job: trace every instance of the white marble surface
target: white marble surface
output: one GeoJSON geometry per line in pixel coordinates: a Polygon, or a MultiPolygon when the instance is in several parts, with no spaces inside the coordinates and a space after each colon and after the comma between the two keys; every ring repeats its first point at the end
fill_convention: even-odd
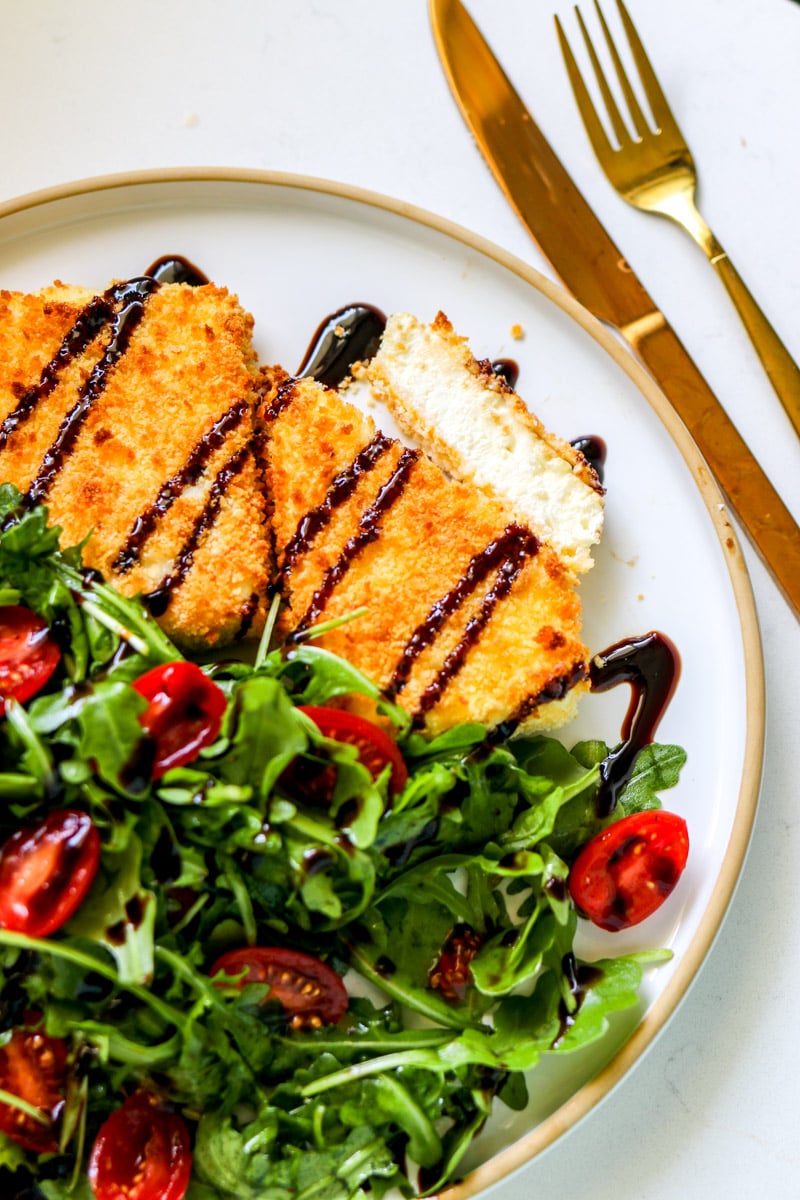
{"type": "MultiPolygon", "coordinates": [[[[438,66],[423,0],[231,0],[140,0],[133,6],[94,0],[1,0],[0,97],[3,119],[0,195],[6,198],[81,177],[152,167],[211,165],[280,169],[348,182],[408,200],[471,228],[546,271],[542,258],[510,211],[463,126],[438,66]]],[[[749,546],[745,545],[763,635],[768,705],[764,783],[750,854],[726,922],[688,997],[642,1062],[596,1111],[544,1155],[492,1190],[493,1200],[519,1200],[530,1195],[590,1195],[595,1200],[685,1200],[800,1195],[800,1044],[795,1013],[800,987],[799,626],[749,546]]],[[[794,0],[632,0],[628,3],[701,168],[701,201],[707,218],[796,357],[800,357],[800,240],[797,229],[800,182],[800,5],[794,0]]],[[[564,0],[472,0],[473,13],[574,178],[670,319],[794,513],[800,519],[800,448],[754,358],[722,288],[690,241],[678,229],[628,208],[612,193],[589,152],[557,53],[552,23],[554,6],[574,32],[571,8],[564,0]]]]}

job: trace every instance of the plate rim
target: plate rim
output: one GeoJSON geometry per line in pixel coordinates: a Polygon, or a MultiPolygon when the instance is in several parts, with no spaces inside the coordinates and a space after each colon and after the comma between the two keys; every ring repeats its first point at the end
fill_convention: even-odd
{"type": "Polygon", "coordinates": [[[468,1200],[526,1165],[575,1127],[630,1073],[675,1013],[707,959],[728,912],[745,863],[756,814],[763,769],[765,734],[765,681],[762,645],[754,594],[738,534],[728,514],[724,498],[696,444],[659,386],[607,326],[594,317],[561,285],[489,239],[418,205],[355,185],[309,175],[266,169],[235,167],[186,166],[128,171],[87,177],[43,188],[0,202],[0,219],[71,199],[124,189],[168,184],[215,183],[250,184],[309,192],[364,204],[440,233],[502,266],[550,300],[585,331],[625,373],[658,416],[684,460],[706,508],[721,549],[736,606],[742,640],[745,693],[745,746],[740,785],[731,830],[715,885],[692,938],[668,984],[607,1064],[537,1126],[475,1168],[460,1182],[439,1193],[448,1200],[468,1200]]]}

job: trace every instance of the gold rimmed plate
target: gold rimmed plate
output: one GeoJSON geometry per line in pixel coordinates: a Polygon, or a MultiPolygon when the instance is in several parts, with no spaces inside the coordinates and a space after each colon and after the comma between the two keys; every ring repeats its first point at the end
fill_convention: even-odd
{"type": "MultiPolygon", "coordinates": [[[[134,277],[164,255],[182,255],[236,294],[255,319],[255,344],[261,359],[295,370],[321,320],[348,303],[369,303],[386,312],[408,310],[429,321],[442,309],[480,358],[512,358],[519,368],[518,391],[550,429],[569,440],[589,434],[603,439],[608,449],[606,530],[593,569],[581,586],[587,644],[596,652],[630,635],[659,629],[677,645],[683,665],[678,689],[658,733],[659,740],[681,744],[689,756],[679,787],[667,799],[688,821],[692,850],[686,873],[663,909],[641,925],[617,936],[582,927],[577,948],[585,959],[667,945],[674,953],[670,962],[647,972],[639,1010],[615,1021],[601,1045],[537,1067],[529,1107],[521,1114],[498,1107],[469,1154],[467,1178],[452,1190],[453,1196],[472,1197],[539,1153],[589,1112],[628,1073],[674,1011],[700,968],[722,923],[743,865],[757,802],[764,738],[764,684],[758,628],[747,570],[720,495],[692,441],[656,386],[610,333],[555,284],[502,250],[441,218],[384,197],[325,181],[258,171],[188,169],[92,179],[0,204],[0,289],[36,290],[56,279],[101,289],[113,278],[134,277]]],[[[586,736],[617,741],[627,695],[586,696],[576,722],[560,732],[567,746],[586,736]]]]}

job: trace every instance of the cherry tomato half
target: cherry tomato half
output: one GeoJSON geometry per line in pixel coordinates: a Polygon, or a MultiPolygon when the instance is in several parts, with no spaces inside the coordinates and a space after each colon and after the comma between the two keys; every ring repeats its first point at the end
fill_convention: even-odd
{"type": "Polygon", "coordinates": [[[212,978],[221,972],[233,977],[242,976],[239,986],[249,983],[267,983],[270,987],[270,998],[277,1000],[292,1019],[292,1025],[296,1028],[305,1025],[333,1024],[340,1020],[348,1008],[349,999],[341,977],[329,966],[317,958],[306,953],[281,947],[242,947],[223,954],[216,962],[210,972],[212,978]]]}
{"type": "Polygon", "coordinates": [[[10,1105],[0,1104],[0,1130],[24,1149],[37,1153],[52,1153],[58,1150],[58,1141],[54,1128],[63,1107],[67,1070],[67,1050],[64,1042],[36,1030],[15,1029],[9,1041],[0,1048],[0,1087],[39,1109],[47,1124],[40,1124],[31,1116],[10,1105]]]}
{"type": "Polygon", "coordinates": [[[13,698],[22,703],[37,693],[50,679],[60,660],[60,651],[43,619],[26,607],[13,605],[0,607],[0,714],[4,711],[6,699],[13,698]]]}
{"type": "Polygon", "coordinates": [[[161,1106],[156,1097],[143,1091],[135,1093],[110,1115],[100,1129],[91,1152],[87,1173],[96,1200],[182,1200],[190,1181],[192,1162],[189,1133],[183,1120],[179,1115],[161,1106]]]}
{"type": "Polygon", "coordinates": [[[96,874],[100,855],[100,837],[90,817],[77,810],[61,809],[52,811],[37,825],[16,831],[0,848],[0,927],[35,937],[45,937],[61,927],[73,914],[82,902],[96,874]]]}
{"type": "Polygon", "coordinates": [[[653,913],[672,892],[686,864],[689,848],[687,823],[678,815],[660,810],[648,810],[622,818],[591,839],[576,858],[569,876],[570,893],[578,910],[604,930],[617,931],[637,924],[653,913]]]}
{"type": "Polygon", "coordinates": [[[300,710],[312,719],[324,736],[357,747],[359,760],[370,772],[374,779],[378,777],[388,764],[391,768],[389,783],[391,792],[396,794],[403,790],[408,777],[406,765],[396,744],[382,729],[367,719],[344,710],[320,706],[301,706],[300,710]]]}
{"type": "Polygon", "coordinates": [[[216,740],[227,704],[224,692],[193,663],[180,661],[162,665],[152,669],[134,681],[133,686],[149,703],[139,722],[156,743],[156,755],[152,773],[154,779],[160,778],[167,770],[192,762],[203,748],[216,740]]]}

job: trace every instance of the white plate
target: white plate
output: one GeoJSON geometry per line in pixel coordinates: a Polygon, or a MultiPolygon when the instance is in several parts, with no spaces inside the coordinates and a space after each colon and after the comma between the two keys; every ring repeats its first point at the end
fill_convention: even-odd
{"type": "MultiPolygon", "coordinates": [[[[663,945],[674,951],[671,963],[648,973],[640,1011],[617,1022],[601,1046],[537,1068],[530,1108],[520,1115],[501,1108],[473,1148],[468,1177],[452,1193],[471,1197],[541,1151],[590,1110],[631,1068],[670,1016],[704,960],[728,906],[745,854],[757,800],[763,745],[763,678],[758,630],[745,566],[721,499],[695,447],[656,387],[611,335],[558,287],[513,257],[446,221],[375,195],[303,178],[245,171],[179,171],[92,180],[0,205],[0,288],[34,290],[56,279],[102,289],[111,278],[134,277],[165,253],[185,255],[217,283],[227,285],[256,317],[256,345],[262,360],[297,367],[320,320],[348,302],[370,302],[386,312],[406,309],[429,321],[442,308],[479,357],[511,357],[520,365],[519,391],[548,427],[566,438],[597,434],[608,444],[606,529],[594,569],[582,586],[586,642],[596,652],[629,635],[660,629],[677,644],[683,663],[679,688],[658,732],[658,740],[679,742],[689,755],[680,786],[664,800],[688,820],[692,848],[687,871],[665,906],[644,924],[620,936],[582,930],[579,950],[587,957],[663,945]]],[[[568,745],[586,735],[616,742],[629,695],[624,688],[609,696],[586,697],[578,720],[561,735],[568,745]]]]}

